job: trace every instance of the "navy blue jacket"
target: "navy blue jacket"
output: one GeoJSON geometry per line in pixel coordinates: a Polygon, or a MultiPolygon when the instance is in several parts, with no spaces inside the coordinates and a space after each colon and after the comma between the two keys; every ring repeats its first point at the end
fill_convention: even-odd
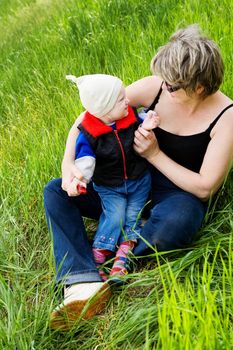
{"type": "Polygon", "coordinates": [[[142,176],[147,168],[147,161],[136,154],[133,148],[134,134],[140,123],[137,113],[129,106],[128,110],[129,112],[126,117],[115,122],[115,129],[105,124],[99,119],[87,112],[86,112],[83,120],[79,127],[79,128],[88,140],[93,151],[96,157],[96,163],[93,176],[93,180],[97,185],[110,186],[116,186],[121,185],[124,180],[131,179],[136,179],[142,176]]]}

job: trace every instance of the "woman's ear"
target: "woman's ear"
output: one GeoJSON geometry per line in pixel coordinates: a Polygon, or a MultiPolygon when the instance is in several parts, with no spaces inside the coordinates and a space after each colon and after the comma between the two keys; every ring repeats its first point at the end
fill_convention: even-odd
{"type": "Polygon", "coordinates": [[[199,84],[198,84],[196,88],[196,93],[199,95],[201,95],[205,89],[203,85],[199,84]]]}

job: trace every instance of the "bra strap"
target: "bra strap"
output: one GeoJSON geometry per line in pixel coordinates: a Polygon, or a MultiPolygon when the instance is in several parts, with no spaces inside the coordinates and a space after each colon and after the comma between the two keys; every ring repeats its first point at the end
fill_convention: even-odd
{"type": "Polygon", "coordinates": [[[147,111],[151,110],[155,110],[154,109],[159,100],[160,96],[162,92],[162,89],[163,81],[160,87],[160,89],[154,100],[150,106],[151,107],[147,108],[147,111]]]}
{"type": "Polygon", "coordinates": [[[208,129],[212,129],[220,118],[225,112],[227,110],[232,107],[233,107],[233,103],[224,108],[214,120],[211,124],[210,124],[208,129]]]}

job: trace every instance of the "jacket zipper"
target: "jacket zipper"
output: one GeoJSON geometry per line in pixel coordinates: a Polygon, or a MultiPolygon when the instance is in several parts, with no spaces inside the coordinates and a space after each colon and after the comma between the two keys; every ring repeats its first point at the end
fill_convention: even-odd
{"type": "Polygon", "coordinates": [[[119,137],[118,132],[117,130],[114,130],[114,132],[118,141],[121,151],[122,155],[123,162],[124,178],[126,181],[128,178],[126,170],[126,162],[125,153],[121,142],[119,137]]]}

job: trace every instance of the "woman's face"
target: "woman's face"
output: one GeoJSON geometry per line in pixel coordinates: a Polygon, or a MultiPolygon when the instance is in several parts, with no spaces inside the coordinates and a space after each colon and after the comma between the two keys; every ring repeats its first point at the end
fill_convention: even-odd
{"type": "Polygon", "coordinates": [[[187,94],[187,92],[180,86],[174,84],[174,85],[168,83],[164,81],[163,84],[163,90],[166,90],[170,97],[171,98],[175,101],[173,102],[178,102],[182,103],[183,102],[190,101],[190,99],[199,99],[200,97],[200,92],[203,90],[199,91],[199,87],[196,92],[194,92],[187,94]]]}

